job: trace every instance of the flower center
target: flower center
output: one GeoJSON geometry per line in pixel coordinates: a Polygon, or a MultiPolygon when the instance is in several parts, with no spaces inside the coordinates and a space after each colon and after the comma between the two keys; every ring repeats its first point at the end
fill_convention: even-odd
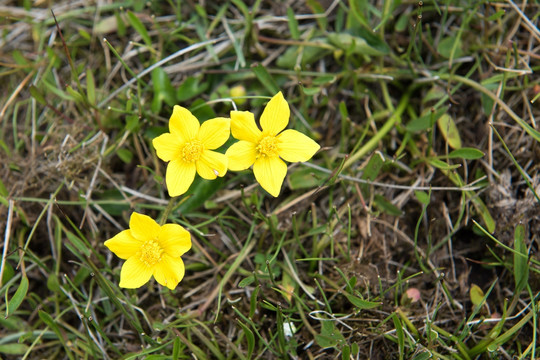
{"type": "Polygon", "coordinates": [[[194,140],[184,145],[182,149],[182,159],[187,162],[193,162],[199,160],[200,157],[203,151],[203,146],[201,142],[197,140],[194,140]]]}
{"type": "Polygon", "coordinates": [[[276,137],[272,136],[264,136],[259,142],[256,148],[259,153],[259,156],[272,156],[277,155],[277,141],[276,137]]]}
{"type": "Polygon", "coordinates": [[[144,243],[141,247],[140,260],[148,266],[152,266],[159,262],[162,256],[163,250],[160,246],[157,241],[153,240],[149,240],[144,243]]]}

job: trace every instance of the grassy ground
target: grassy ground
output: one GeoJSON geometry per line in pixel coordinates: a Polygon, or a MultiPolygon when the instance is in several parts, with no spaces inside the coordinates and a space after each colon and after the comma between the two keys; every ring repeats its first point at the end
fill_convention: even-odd
{"type": "Polygon", "coordinates": [[[538,108],[540,77],[538,17],[540,6],[533,1],[317,1],[123,1],[4,1],[0,8],[0,77],[0,220],[4,232],[0,293],[0,359],[289,359],[533,359],[539,357],[538,343],[540,198],[538,108]],[[267,100],[281,89],[292,108],[290,126],[316,139],[322,148],[309,163],[291,165],[280,197],[274,198],[257,185],[251,172],[230,173],[216,182],[198,179],[169,215],[169,221],[183,225],[192,233],[193,249],[184,256],[187,275],[174,292],[152,282],[135,291],[118,288],[121,261],[107,250],[102,243],[126,227],[132,210],[158,218],[170,200],[162,182],[166,164],[158,159],[150,141],[165,130],[174,104],[190,108],[201,120],[228,115],[233,106],[260,114],[267,100]],[[240,95],[235,106],[229,97],[240,95]]]}

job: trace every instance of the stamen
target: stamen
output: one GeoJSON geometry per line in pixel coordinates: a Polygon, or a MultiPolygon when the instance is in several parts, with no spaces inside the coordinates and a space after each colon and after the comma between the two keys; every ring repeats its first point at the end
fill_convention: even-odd
{"type": "Polygon", "coordinates": [[[187,162],[193,162],[199,160],[200,157],[203,151],[203,146],[201,142],[197,140],[193,140],[192,142],[186,143],[182,149],[182,159],[187,162]]]}
{"type": "Polygon", "coordinates": [[[256,148],[259,154],[259,156],[273,156],[277,155],[277,141],[276,137],[272,136],[264,136],[259,142],[259,143],[256,148]]]}
{"type": "Polygon", "coordinates": [[[154,265],[160,261],[162,256],[163,250],[160,246],[157,241],[153,240],[149,240],[144,243],[141,247],[140,254],[140,260],[144,263],[149,267],[154,265]]]}

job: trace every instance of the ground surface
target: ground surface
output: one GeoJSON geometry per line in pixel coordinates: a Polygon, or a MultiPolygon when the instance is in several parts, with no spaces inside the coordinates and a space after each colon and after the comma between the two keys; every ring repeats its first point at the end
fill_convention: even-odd
{"type": "Polygon", "coordinates": [[[538,357],[538,318],[540,206],[539,141],[538,127],[540,82],[538,3],[505,1],[242,1],[219,2],[191,1],[7,1],[0,3],[0,108],[0,223],[4,232],[1,276],[0,357],[8,359],[249,359],[253,358],[346,359],[533,359],[538,357]],[[257,185],[251,171],[231,172],[214,182],[197,178],[187,195],[175,200],[167,221],[184,225],[192,233],[193,249],[183,256],[187,275],[173,292],[152,281],[135,291],[118,288],[121,261],[102,243],[126,227],[133,210],[159,219],[170,200],[164,185],[165,163],[158,159],[151,140],[165,131],[175,103],[190,109],[201,121],[228,114],[234,107],[260,115],[269,98],[281,90],[292,108],[289,126],[315,139],[323,148],[306,164],[291,164],[280,197],[274,198],[257,185]]]}

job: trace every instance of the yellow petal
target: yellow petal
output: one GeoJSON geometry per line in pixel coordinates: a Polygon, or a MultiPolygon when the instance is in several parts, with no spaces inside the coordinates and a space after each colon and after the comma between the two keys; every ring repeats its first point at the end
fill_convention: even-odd
{"type": "Polygon", "coordinates": [[[153,274],[157,282],[162,285],[167,287],[172,290],[174,290],[178,284],[183,278],[185,273],[185,267],[183,262],[181,258],[179,257],[174,258],[167,254],[164,254],[160,262],[154,266],[153,274]]]}
{"type": "Polygon", "coordinates": [[[152,275],[152,269],[144,264],[138,257],[130,257],[124,264],[121,269],[120,280],[119,286],[125,288],[137,288],[143,285],[148,282],[152,275]]]}
{"type": "Polygon", "coordinates": [[[201,126],[199,132],[199,139],[203,144],[205,149],[209,149],[211,150],[216,149],[221,146],[229,139],[230,135],[230,119],[221,117],[205,121],[201,126]]]}
{"type": "Polygon", "coordinates": [[[166,172],[166,182],[169,194],[172,197],[178,196],[184,194],[188,190],[194,179],[196,171],[196,167],[194,163],[188,163],[182,160],[172,160],[168,165],[166,172]]]}
{"type": "Polygon", "coordinates": [[[170,133],[165,133],[157,137],[152,140],[152,144],[156,150],[157,156],[163,161],[167,162],[178,157],[180,153],[181,149],[182,142],[181,138],[170,133]]]}
{"type": "Polygon", "coordinates": [[[199,131],[200,126],[199,122],[195,116],[187,109],[181,106],[175,105],[173,109],[173,113],[170,118],[169,123],[169,128],[171,133],[176,136],[181,138],[182,142],[187,142],[195,138],[199,131]]]}
{"type": "Polygon", "coordinates": [[[258,142],[258,141],[262,134],[255,123],[254,114],[248,111],[231,111],[231,130],[233,137],[239,140],[244,140],[249,141],[254,143],[258,142]]]}
{"type": "Polygon", "coordinates": [[[289,121],[290,115],[290,110],[289,106],[287,102],[284,98],[282,93],[278,92],[268,103],[265,108],[261,116],[260,121],[263,132],[266,135],[276,136],[280,132],[286,127],[289,121]]]}
{"type": "Polygon", "coordinates": [[[173,257],[179,257],[189,250],[191,247],[191,240],[190,233],[181,226],[176,224],[164,224],[161,228],[158,238],[159,245],[163,249],[165,253],[173,257]]]}
{"type": "Polygon", "coordinates": [[[223,154],[213,151],[209,150],[205,150],[201,155],[200,159],[196,163],[197,172],[202,178],[210,180],[214,179],[218,176],[223,177],[227,170],[228,158],[223,154]]]}
{"type": "Polygon", "coordinates": [[[277,136],[278,142],[278,153],[280,157],[289,162],[303,162],[309,160],[320,148],[319,144],[307,136],[295,130],[287,129],[277,136]]]}
{"type": "Polygon", "coordinates": [[[130,257],[135,255],[139,250],[143,242],[134,238],[131,234],[131,230],[124,230],[119,233],[109,240],[105,241],[104,245],[117,256],[122,259],[127,259],[130,257]]]}
{"type": "Polygon", "coordinates": [[[226,156],[228,157],[228,167],[230,170],[237,171],[244,170],[248,168],[255,162],[257,153],[256,150],[256,144],[248,141],[242,141],[242,140],[230,146],[226,152],[226,156]]]}
{"type": "Polygon", "coordinates": [[[136,239],[142,241],[146,241],[154,238],[160,231],[160,227],[155,220],[148,216],[134,212],[133,212],[130,218],[130,222],[129,224],[132,236],[136,239]]]}
{"type": "Polygon", "coordinates": [[[263,188],[274,197],[278,196],[287,171],[287,166],[278,156],[267,157],[261,156],[254,162],[253,171],[256,179],[263,188]]]}

